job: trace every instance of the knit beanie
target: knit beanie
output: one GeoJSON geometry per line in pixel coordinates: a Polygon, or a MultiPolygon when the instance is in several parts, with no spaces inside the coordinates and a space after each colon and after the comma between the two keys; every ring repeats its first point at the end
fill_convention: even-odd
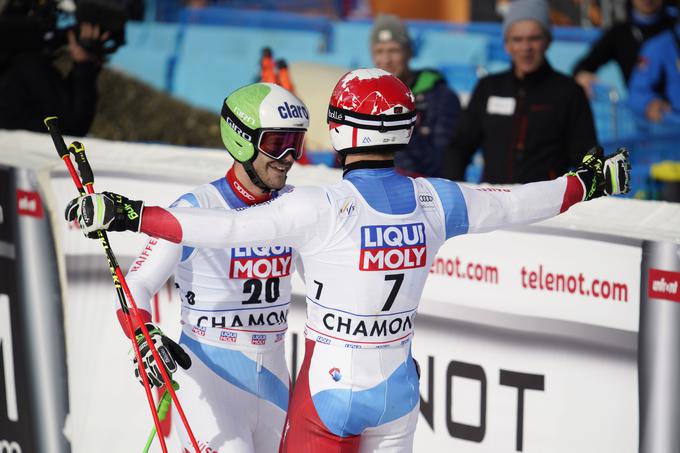
{"type": "Polygon", "coordinates": [[[533,20],[539,23],[550,36],[549,8],[546,0],[516,0],[511,2],[507,13],[504,18],[502,28],[504,38],[510,26],[516,22],[524,20],[533,20]]]}
{"type": "Polygon", "coordinates": [[[378,43],[393,41],[401,45],[406,50],[411,51],[411,41],[407,28],[404,24],[397,16],[390,14],[379,14],[376,18],[370,36],[370,44],[373,46],[378,43]]]}

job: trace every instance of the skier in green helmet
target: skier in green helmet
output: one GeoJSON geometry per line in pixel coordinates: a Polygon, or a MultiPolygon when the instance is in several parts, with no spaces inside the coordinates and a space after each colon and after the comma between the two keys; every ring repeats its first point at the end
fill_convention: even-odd
{"type": "Polygon", "coordinates": [[[256,83],[237,90],[227,97],[222,107],[220,124],[223,143],[236,162],[236,171],[241,180],[248,178],[264,197],[274,190],[280,190],[284,185],[287,173],[293,162],[301,157],[304,135],[309,123],[309,114],[305,105],[294,95],[278,85],[265,83],[256,83]]]}
{"type": "MultiPolygon", "coordinates": [[[[127,280],[132,294],[146,319],[151,337],[157,347],[167,369],[181,385],[180,398],[199,445],[206,451],[242,453],[276,453],[278,449],[288,406],[290,381],[284,353],[284,338],[291,293],[291,275],[294,270],[292,249],[286,246],[238,247],[223,249],[198,249],[151,238],[128,273],[127,280]],[[182,332],[177,344],[151,323],[150,300],[174,272],[175,285],[180,295],[182,332]]],[[[305,132],[309,123],[309,113],[303,102],[290,92],[275,84],[256,83],[237,89],[224,100],[220,122],[223,141],[235,162],[224,178],[200,186],[181,196],[172,206],[229,209],[242,208],[277,197],[291,188],[285,185],[288,170],[301,155],[305,132]]],[[[160,371],[142,336],[137,335],[149,381],[152,385],[161,386],[163,382],[160,371]]],[[[183,429],[177,429],[184,451],[194,451],[183,429]]]]}

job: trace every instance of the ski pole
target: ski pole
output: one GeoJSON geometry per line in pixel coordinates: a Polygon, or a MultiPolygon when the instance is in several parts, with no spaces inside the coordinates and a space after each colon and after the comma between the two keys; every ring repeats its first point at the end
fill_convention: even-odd
{"type": "MultiPolygon", "coordinates": [[[[70,159],[70,151],[72,147],[75,155],[75,149],[80,149],[84,150],[83,146],[79,142],[75,142],[67,149],[62,137],[58,129],[57,121],[57,117],[50,117],[45,119],[45,124],[50,132],[53,141],[60,156],[65,163],[70,174],[80,194],[85,196],[86,192],[83,183],[84,181],[91,191],[93,183],[93,176],[86,166],[78,166],[81,171],[81,176],[79,177],[70,159]]],[[[132,323],[129,311],[122,288],[118,280],[115,270],[117,263],[114,255],[112,260],[107,251],[106,255],[109,267],[121,308],[123,311],[128,331],[132,331],[132,323]]],[[[137,360],[147,399],[154,420],[154,424],[161,425],[156,415],[155,405],[146,373],[144,373],[140,350],[134,337],[131,339],[137,360]]],[[[111,250],[108,246],[108,239],[103,231],[97,231],[98,236],[106,250],[111,250]]],[[[164,438],[161,442],[162,452],[167,453],[167,449],[164,438]]]]}
{"type": "MultiPolygon", "coordinates": [[[[164,421],[170,408],[171,402],[171,398],[169,392],[166,390],[163,394],[162,398],[159,402],[157,410],[159,420],[164,421]]],[[[149,449],[157,431],[156,427],[154,426],[151,431],[146,444],[143,450],[143,453],[148,453],[149,449]]],[[[174,390],[179,390],[179,384],[173,379],[172,384],[174,390]]]]}
{"type": "MultiPolygon", "coordinates": [[[[68,149],[59,130],[57,117],[47,117],[44,122],[49,131],[57,151],[60,156],[65,163],[80,194],[94,193],[94,176],[84,151],[84,146],[78,142],[74,142],[68,149]],[[74,155],[80,175],[79,177],[69,157],[70,153],[74,155]]],[[[132,308],[132,312],[155,360],[159,365],[163,363],[159,356],[154,344],[151,340],[145,324],[138,311],[136,304],[112,250],[105,231],[99,230],[97,234],[105,251],[111,275],[126,322],[127,327],[129,332],[133,332],[129,306],[126,301],[126,296],[132,308]]],[[[180,403],[176,395],[165,367],[159,366],[166,388],[169,392],[191,441],[197,453],[201,453],[180,403]]],[[[156,428],[160,433],[160,423],[158,419],[147,375],[144,371],[142,358],[134,335],[131,339],[137,360],[139,369],[156,428]]],[[[159,437],[163,453],[167,453],[167,449],[163,435],[159,437]]]]}

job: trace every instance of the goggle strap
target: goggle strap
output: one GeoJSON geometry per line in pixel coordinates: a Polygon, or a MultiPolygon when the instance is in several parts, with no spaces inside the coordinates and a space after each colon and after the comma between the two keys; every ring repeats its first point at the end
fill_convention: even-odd
{"type": "Polygon", "coordinates": [[[359,128],[373,130],[377,130],[382,132],[405,129],[409,129],[415,125],[417,112],[413,111],[401,114],[388,115],[384,114],[376,115],[365,114],[354,112],[329,105],[327,116],[327,121],[359,128]]]}

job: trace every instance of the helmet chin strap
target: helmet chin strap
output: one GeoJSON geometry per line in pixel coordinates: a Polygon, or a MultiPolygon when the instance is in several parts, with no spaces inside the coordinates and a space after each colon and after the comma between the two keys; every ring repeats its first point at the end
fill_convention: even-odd
{"type": "Polygon", "coordinates": [[[255,185],[266,193],[270,193],[279,189],[274,189],[267,186],[262,180],[259,176],[254,168],[253,163],[252,163],[257,156],[257,153],[252,159],[242,163],[247,175],[250,179],[255,185]]]}

